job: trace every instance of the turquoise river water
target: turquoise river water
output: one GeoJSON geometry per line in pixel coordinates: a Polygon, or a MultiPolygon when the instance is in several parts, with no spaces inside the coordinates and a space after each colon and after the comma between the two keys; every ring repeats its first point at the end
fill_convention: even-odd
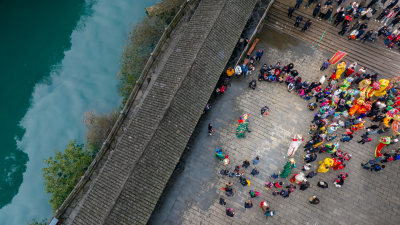
{"type": "Polygon", "coordinates": [[[0,134],[0,224],[15,225],[27,224],[31,219],[50,218],[52,214],[51,207],[48,203],[49,195],[45,193],[41,175],[44,159],[54,154],[54,150],[62,150],[70,140],[75,139],[83,143],[86,131],[83,121],[84,112],[91,111],[98,113],[106,113],[118,106],[121,102],[117,92],[118,82],[117,74],[121,55],[129,33],[133,25],[145,16],[144,8],[153,5],[158,0],[70,0],[66,1],[43,0],[39,1],[21,0],[17,1],[5,0],[0,2],[0,26],[2,30],[0,37],[0,63],[2,71],[0,78],[0,99],[3,106],[0,112],[1,121],[0,134]]]}

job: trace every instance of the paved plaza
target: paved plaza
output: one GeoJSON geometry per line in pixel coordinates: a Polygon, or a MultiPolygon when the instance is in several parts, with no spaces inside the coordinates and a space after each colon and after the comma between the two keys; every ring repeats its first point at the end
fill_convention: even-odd
{"type": "MultiPolygon", "coordinates": [[[[362,169],[360,163],[374,158],[374,150],[378,142],[379,135],[372,135],[373,141],[362,145],[357,143],[363,131],[356,133],[352,141],[340,145],[340,150],[353,154],[344,171],[350,175],[342,188],[336,188],[332,182],[341,171],[330,171],[310,179],[311,187],[304,191],[297,190],[286,199],[271,194],[274,189],[266,190],[264,185],[270,175],[281,170],[286,162],[285,155],[292,137],[298,133],[304,135],[305,141],[309,140],[308,130],[314,113],[307,109],[307,102],[295,94],[287,91],[286,85],[278,83],[258,82],[256,90],[248,89],[248,83],[253,79],[257,79],[259,67],[264,63],[274,65],[278,60],[283,65],[293,62],[303,80],[316,81],[324,74],[331,74],[331,69],[324,73],[318,70],[322,61],[331,57],[333,53],[314,50],[310,45],[277,31],[265,28],[260,35],[261,39],[256,49],[264,49],[264,55],[256,70],[246,78],[234,78],[232,83],[223,96],[219,97],[213,105],[213,109],[208,113],[200,124],[197,136],[183,163],[184,169],[167,188],[161,203],[150,219],[149,224],[213,224],[217,225],[230,224],[353,224],[396,224],[400,214],[399,177],[400,161],[390,162],[382,172],[376,173],[362,169]],[[215,151],[218,147],[230,155],[231,163],[227,168],[232,169],[247,159],[251,160],[257,156],[261,158],[257,166],[261,173],[254,177],[250,175],[253,165],[248,168],[245,175],[251,182],[251,186],[242,187],[237,178],[232,179],[236,193],[233,197],[227,197],[221,188],[231,179],[227,176],[220,175],[219,171],[226,168],[215,158],[215,151]],[[246,134],[246,138],[240,139],[234,135],[238,117],[245,113],[250,113],[249,129],[253,132],[246,134]],[[267,200],[276,213],[274,217],[266,218],[259,206],[261,201],[267,200]],[[250,199],[249,190],[260,190],[260,197],[253,199],[254,207],[245,211],[244,202],[250,199]],[[227,206],[235,209],[236,215],[232,218],[225,215],[225,206],[218,204],[221,196],[227,201],[227,206]],[[267,104],[271,110],[268,116],[260,117],[260,108],[267,104]],[[308,198],[316,194],[321,202],[317,205],[308,204],[308,198]],[[209,137],[207,130],[208,121],[213,123],[216,134],[209,137]],[[323,189],[315,186],[320,179],[329,183],[329,188],[323,189]]],[[[302,157],[304,153],[302,145],[297,152],[295,158],[297,166],[294,172],[299,172],[303,164],[302,157]]],[[[330,156],[326,153],[318,154],[318,159],[312,163],[315,170],[319,161],[330,156]]],[[[344,133],[342,128],[337,131],[338,138],[344,133]]],[[[289,179],[277,179],[288,184],[289,179]]],[[[397,145],[390,145],[388,149],[397,148],[397,145]]],[[[367,118],[367,126],[371,122],[367,118]]]]}

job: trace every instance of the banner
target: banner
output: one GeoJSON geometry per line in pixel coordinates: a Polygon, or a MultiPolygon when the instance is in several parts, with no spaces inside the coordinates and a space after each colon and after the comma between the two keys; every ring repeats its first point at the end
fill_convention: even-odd
{"type": "Polygon", "coordinates": [[[344,57],[348,54],[346,53],[341,51],[337,51],[334,55],[329,61],[330,64],[333,65],[339,62],[344,57]]]}

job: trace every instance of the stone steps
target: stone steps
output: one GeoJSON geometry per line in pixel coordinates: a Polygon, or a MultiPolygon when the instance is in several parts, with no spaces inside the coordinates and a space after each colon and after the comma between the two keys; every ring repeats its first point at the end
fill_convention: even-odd
{"type": "MultiPolygon", "coordinates": [[[[365,65],[369,68],[382,74],[386,73],[391,74],[395,71],[386,69],[390,66],[396,66],[394,63],[390,64],[387,58],[382,58],[378,57],[376,62],[371,61],[370,55],[365,53],[363,49],[356,48],[350,44],[344,45],[341,42],[331,38],[327,34],[319,45],[319,48],[330,51],[333,53],[337,50],[342,50],[348,53],[347,59],[352,58],[360,64],[365,65]]],[[[281,30],[283,29],[289,34],[310,43],[314,46],[316,45],[320,38],[320,34],[322,34],[324,30],[315,31],[315,29],[311,29],[305,33],[301,32],[300,29],[296,28],[288,22],[286,24],[282,24],[282,20],[277,21],[268,19],[267,24],[281,30]]],[[[371,55],[375,55],[380,53],[371,53],[371,55]]],[[[348,41],[347,39],[343,41],[348,41]]]]}
{"type": "MultiPolygon", "coordinates": [[[[316,25],[321,25],[329,28],[328,31],[332,32],[334,35],[335,33],[337,37],[341,37],[340,36],[336,34],[341,30],[341,26],[340,24],[337,28],[333,25],[334,21],[334,18],[331,23],[332,24],[328,24],[329,20],[322,20],[320,21],[312,17],[312,9],[305,9],[301,6],[300,10],[296,10],[294,14],[295,15],[301,15],[303,18],[303,24],[305,19],[305,18],[310,19],[313,21],[313,26],[316,25]]],[[[394,54],[400,56],[400,52],[391,51],[382,44],[373,44],[369,42],[366,44],[358,43],[358,45],[372,51],[382,50],[389,51],[388,55],[394,54]]],[[[286,1],[283,1],[277,0],[273,6],[273,8],[275,8],[281,10],[287,15],[287,10],[290,6],[291,4],[286,1]]],[[[382,24],[375,22],[374,23],[372,19],[369,22],[366,20],[363,21],[368,22],[369,28],[367,29],[377,30],[382,24]]],[[[350,28],[357,21],[355,20],[354,19],[350,25],[350,28]]],[[[349,34],[352,31],[348,31],[349,34]]],[[[383,44],[383,41],[379,42],[383,44]]],[[[374,15],[379,14],[378,12],[374,15]]],[[[335,7],[334,10],[336,10],[335,7]]]]}
{"type": "Polygon", "coordinates": [[[375,45],[379,45],[381,43],[371,44],[373,43],[363,44],[361,42],[352,40],[347,40],[347,37],[342,37],[336,34],[340,30],[324,21],[320,21],[316,20],[310,16],[299,11],[295,11],[292,19],[287,18],[287,10],[288,6],[278,1],[272,6],[267,18],[266,23],[269,26],[285,32],[314,45],[319,41],[322,34],[326,28],[328,28],[326,34],[317,48],[327,50],[333,53],[337,50],[343,50],[349,54],[345,57],[346,60],[357,61],[361,65],[365,65],[369,69],[373,70],[388,78],[396,76],[400,68],[397,63],[400,58],[398,53],[385,49],[375,48],[375,45]],[[307,32],[301,32],[299,28],[294,28],[294,18],[299,14],[303,16],[303,23],[304,25],[304,20],[311,19],[314,23],[307,32]]]}

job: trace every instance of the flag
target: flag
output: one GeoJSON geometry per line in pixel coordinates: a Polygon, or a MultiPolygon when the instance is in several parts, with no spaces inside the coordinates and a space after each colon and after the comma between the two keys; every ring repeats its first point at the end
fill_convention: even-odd
{"type": "Polygon", "coordinates": [[[329,61],[330,64],[333,65],[337,63],[341,60],[342,60],[342,58],[346,56],[347,53],[341,51],[337,51],[329,61]]]}

